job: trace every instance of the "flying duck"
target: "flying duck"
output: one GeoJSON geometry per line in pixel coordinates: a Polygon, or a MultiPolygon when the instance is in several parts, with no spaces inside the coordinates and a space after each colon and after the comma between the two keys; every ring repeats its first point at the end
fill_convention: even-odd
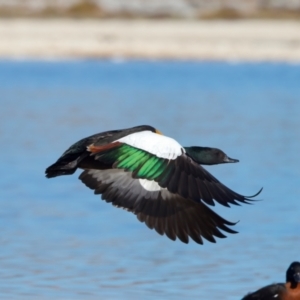
{"type": "Polygon", "coordinates": [[[126,129],[109,131],[93,135],[79,141],[66,150],[57,161],[46,169],[46,177],[51,178],[56,176],[73,174],[77,168],[83,169],[79,179],[96,194],[102,194],[102,199],[135,214],[140,222],[144,222],[150,229],[154,229],[161,235],[166,234],[169,239],[174,240],[178,237],[183,243],[188,243],[190,236],[196,243],[203,244],[203,238],[211,242],[216,242],[214,237],[222,238],[226,237],[220,230],[230,233],[237,233],[228,227],[236,224],[224,219],[209,208],[206,204],[215,206],[214,200],[224,206],[229,207],[229,204],[247,203],[260,193],[248,197],[238,194],[221,183],[199,164],[208,165],[239,162],[238,160],[230,158],[220,149],[205,147],[182,147],[178,142],[171,138],[163,135],[153,127],[146,125],[126,129]]]}
{"type": "Polygon", "coordinates": [[[293,262],[289,267],[286,272],[286,283],[281,283],[269,285],[260,289],[253,293],[247,295],[241,300],[270,300],[274,299],[279,300],[300,300],[300,262],[293,262]]]}

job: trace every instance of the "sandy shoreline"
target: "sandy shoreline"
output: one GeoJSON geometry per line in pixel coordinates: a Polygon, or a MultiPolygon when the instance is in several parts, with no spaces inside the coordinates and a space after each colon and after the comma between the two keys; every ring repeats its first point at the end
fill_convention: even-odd
{"type": "Polygon", "coordinates": [[[257,21],[253,20],[233,21],[193,21],[169,20],[165,21],[137,20],[72,20],[66,19],[40,20],[16,19],[18,20],[1,19],[0,24],[0,58],[58,59],[71,58],[127,58],[150,59],[165,59],[228,60],[257,61],[275,61],[300,62],[300,22],[294,21],[257,21]]]}

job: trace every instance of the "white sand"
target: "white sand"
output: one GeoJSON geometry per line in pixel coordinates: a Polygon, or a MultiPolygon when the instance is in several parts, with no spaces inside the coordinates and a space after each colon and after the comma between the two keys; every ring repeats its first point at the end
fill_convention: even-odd
{"type": "Polygon", "coordinates": [[[0,58],[32,58],[45,59],[52,58],[56,59],[65,58],[98,58],[111,57],[115,58],[174,59],[228,60],[263,61],[279,61],[300,62],[300,22],[292,21],[192,21],[160,21],[138,20],[131,21],[111,20],[102,21],[96,20],[70,20],[66,19],[42,20],[10,20],[1,19],[0,24],[0,58]]]}

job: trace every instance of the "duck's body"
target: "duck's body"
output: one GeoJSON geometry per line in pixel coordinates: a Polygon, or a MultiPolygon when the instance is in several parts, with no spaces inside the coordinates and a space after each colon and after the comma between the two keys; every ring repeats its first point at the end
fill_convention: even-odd
{"type": "Polygon", "coordinates": [[[55,176],[72,174],[79,168],[84,169],[79,178],[97,194],[102,194],[102,199],[136,214],[139,220],[146,223],[149,228],[154,229],[161,234],[166,234],[170,239],[175,240],[177,236],[182,242],[188,243],[189,235],[195,242],[203,244],[201,236],[214,243],[214,236],[221,238],[225,236],[219,229],[229,233],[236,233],[228,227],[235,224],[220,217],[206,206],[203,202],[214,206],[214,200],[225,206],[241,202],[246,203],[253,197],[246,197],[236,193],[225,186],[198,164],[214,164],[238,161],[228,158],[226,154],[219,149],[199,147],[183,147],[173,139],[162,135],[153,127],[145,125],[122,130],[107,131],[81,140],[73,145],[59,158],[57,162],[46,169],[46,176],[50,178],[55,176]]]}
{"type": "Polygon", "coordinates": [[[286,275],[286,284],[282,283],[272,284],[262,288],[252,293],[245,296],[242,300],[270,300],[274,299],[279,300],[300,300],[300,262],[293,262],[287,270],[286,275]]]}

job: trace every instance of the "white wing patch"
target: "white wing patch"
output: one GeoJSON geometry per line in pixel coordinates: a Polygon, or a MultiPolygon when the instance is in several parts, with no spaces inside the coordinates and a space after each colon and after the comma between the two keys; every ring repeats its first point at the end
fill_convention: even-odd
{"type": "Polygon", "coordinates": [[[171,159],[175,160],[178,156],[182,155],[182,151],[184,154],[185,152],[184,148],[175,140],[169,137],[157,134],[150,131],[143,131],[141,132],[133,133],[115,141],[122,142],[134,147],[144,150],[161,158],[167,159],[171,159]]]}
{"type": "Polygon", "coordinates": [[[139,179],[139,183],[140,183],[142,187],[148,191],[152,192],[161,190],[162,189],[158,184],[158,183],[154,181],[150,181],[145,179],[139,179]]]}

